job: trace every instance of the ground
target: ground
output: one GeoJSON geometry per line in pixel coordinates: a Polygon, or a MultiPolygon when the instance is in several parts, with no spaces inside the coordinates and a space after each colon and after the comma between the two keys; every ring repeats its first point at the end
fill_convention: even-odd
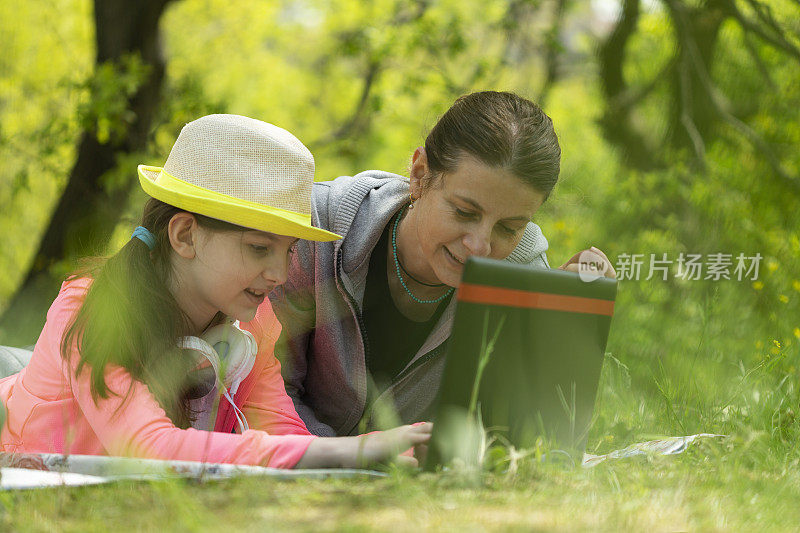
{"type": "Polygon", "coordinates": [[[440,531],[577,530],[606,531],[632,530],[636,531],[795,530],[800,522],[800,480],[795,461],[774,472],[747,461],[747,457],[731,450],[735,443],[724,440],[698,443],[685,454],[667,457],[635,458],[608,462],[587,470],[525,463],[516,474],[494,473],[476,476],[390,472],[386,479],[280,481],[254,478],[212,482],[189,480],[150,482],[128,482],[92,487],[55,489],[0,494],[2,530],[29,531],[101,531],[158,530],[195,531],[219,530],[246,531],[280,530],[303,531],[352,530],[440,531]]]}

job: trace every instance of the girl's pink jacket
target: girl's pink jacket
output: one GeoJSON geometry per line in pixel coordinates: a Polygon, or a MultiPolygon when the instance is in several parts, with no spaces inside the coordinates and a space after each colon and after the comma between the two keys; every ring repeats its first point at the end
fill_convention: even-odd
{"type": "Polygon", "coordinates": [[[29,365],[19,373],[0,381],[0,399],[7,408],[7,420],[0,435],[0,448],[3,452],[108,455],[258,465],[287,468],[295,466],[314,437],[308,431],[285,391],[279,363],[272,353],[281,328],[267,300],[261,305],[254,320],[240,326],[254,334],[259,348],[254,368],[238,389],[233,401],[244,411],[251,429],[241,434],[232,433],[235,423],[235,415],[228,401],[221,401],[214,432],[176,428],[143,383],[135,380],[121,367],[108,367],[105,378],[112,395],[95,403],[91,395],[89,373],[84,371],[76,378],[77,353],[67,363],[60,354],[61,339],[72,318],[83,302],[91,280],[82,278],[63,283],[58,296],[48,311],[46,323],[36,345],[29,365]]]}

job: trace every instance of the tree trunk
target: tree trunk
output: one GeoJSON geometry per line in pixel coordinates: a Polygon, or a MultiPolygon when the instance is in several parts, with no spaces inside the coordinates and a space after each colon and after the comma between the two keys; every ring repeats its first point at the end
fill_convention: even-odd
{"type": "Polygon", "coordinates": [[[713,137],[713,128],[719,117],[715,111],[708,85],[712,83],[713,59],[720,28],[727,16],[720,2],[711,0],[695,8],[673,0],[668,0],[667,5],[673,20],[678,48],[677,60],[672,75],[672,89],[673,101],[670,107],[670,124],[667,143],[676,148],[689,148],[693,151],[698,162],[702,164],[704,156],[704,147],[713,137]]]}
{"type": "Polygon", "coordinates": [[[622,6],[619,20],[608,37],[598,48],[598,58],[600,70],[600,82],[604,97],[605,109],[599,121],[604,137],[613,145],[619,148],[628,164],[635,168],[649,170],[661,165],[654,149],[648,145],[645,135],[635,127],[632,117],[636,100],[631,95],[631,91],[623,75],[623,68],[626,58],[626,51],[629,40],[636,31],[640,14],[640,0],[624,0],[622,6]]]}
{"type": "Polygon", "coordinates": [[[158,24],[165,7],[170,0],[94,0],[96,36],[96,66],[109,62],[117,64],[128,54],[137,54],[148,68],[145,78],[127,104],[132,120],[125,124],[122,133],[105,142],[99,142],[94,124],[82,133],[76,159],[66,186],[43,236],[28,272],[0,319],[0,337],[3,343],[20,345],[33,342],[41,329],[47,308],[57,292],[64,270],[52,267],[71,263],[76,257],[100,253],[105,248],[124,209],[136,179],[132,174],[125,183],[108,191],[101,180],[105,173],[114,169],[119,156],[144,150],[159,103],[165,64],[161,52],[158,24]]]}

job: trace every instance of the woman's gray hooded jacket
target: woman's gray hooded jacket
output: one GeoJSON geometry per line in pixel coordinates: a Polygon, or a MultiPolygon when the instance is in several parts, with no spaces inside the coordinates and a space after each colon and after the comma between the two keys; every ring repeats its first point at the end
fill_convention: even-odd
{"type": "MultiPolygon", "coordinates": [[[[293,400],[297,411],[312,433],[323,436],[347,435],[399,423],[412,423],[430,418],[443,367],[445,342],[451,331],[456,301],[454,297],[425,342],[385,392],[367,409],[368,389],[366,358],[381,356],[369,352],[369,341],[365,334],[361,313],[370,256],[391,217],[409,201],[409,183],[405,177],[380,171],[366,171],[353,177],[345,176],[332,181],[314,183],[312,197],[312,218],[314,225],[342,235],[342,240],[331,242],[300,241],[291,261],[287,283],[270,294],[272,305],[283,328],[275,353],[280,360],[288,394],[293,400]],[[386,410],[374,406],[394,405],[396,416],[380,417],[386,410]]],[[[529,223],[520,243],[507,260],[548,268],[546,254],[548,243],[537,224],[529,223]]]]}

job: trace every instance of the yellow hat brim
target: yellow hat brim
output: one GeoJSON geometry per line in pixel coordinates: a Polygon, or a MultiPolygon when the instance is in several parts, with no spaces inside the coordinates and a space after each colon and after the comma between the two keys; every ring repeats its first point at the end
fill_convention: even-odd
{"type": "Polygon", "coordinates": [[[172,176],[160,167],[138,165],[138,171],[140,184],[145,192],[152,197],[181,209],[252,229],[314,241],[332,241],[342,239],[340,235],[312,226],[311,216],[295,212],[240,199],[192,184],[172,176]]]}

